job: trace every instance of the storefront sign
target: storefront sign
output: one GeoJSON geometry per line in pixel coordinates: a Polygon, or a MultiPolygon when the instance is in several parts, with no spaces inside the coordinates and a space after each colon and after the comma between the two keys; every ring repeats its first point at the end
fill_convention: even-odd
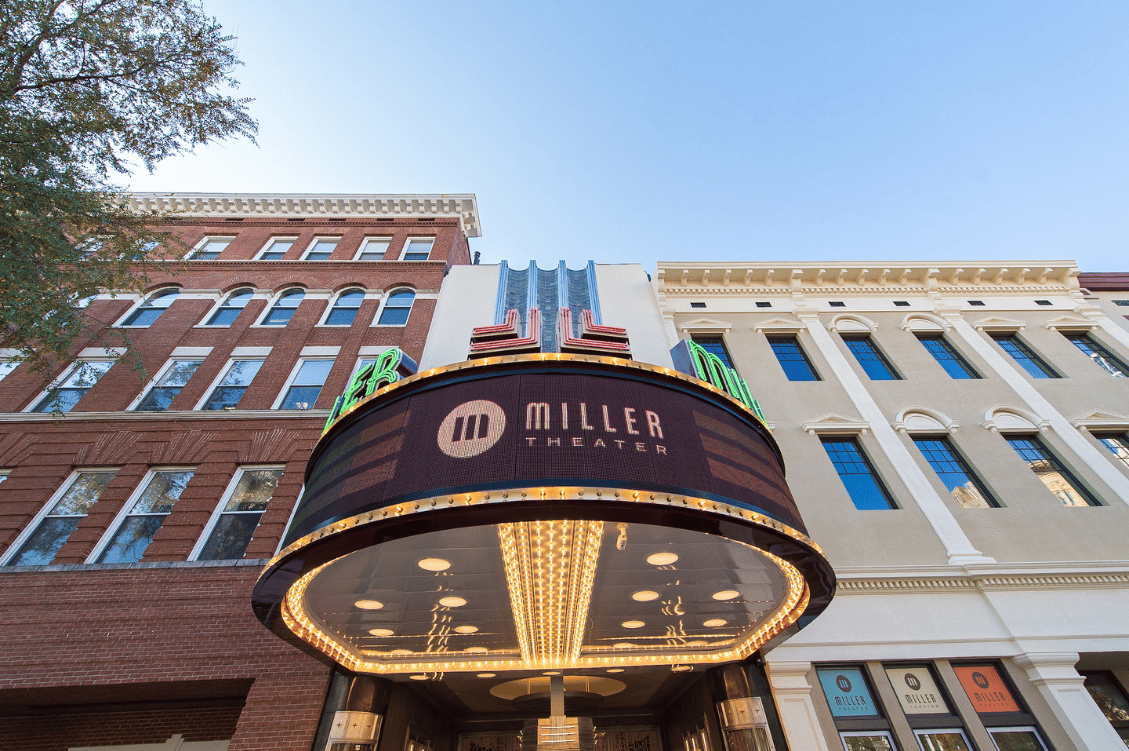
{"type": "Polygon", "coordinates": [[[974,707],[977,713],[1022,712],[996,667],[991,665],[977,665],[975,666],[953,666],[956,674],[974,707]]]}
{"type": "Polygon", "coordinates": [[[396,347],[380,354],[373,363],[361,368],[355,375],[341,396],[337,398],[325,425],[323,433],[348,409],[383,386],[393,383],[416,372],[417,363],[396,347]]]}
{"type": "Polygon", "coordinates": [[[676,369],[704,381],[729,394],[749,408],[762,422],[766,421],[759,404],[751,395],[747,382],[733,369],[724,364],[721,359],[691,340],[683,340],[670,351],[676,369]]]}
{"type": "Polygon", "coordinates": [[[903,711],[907,714],[949,714],[950,710],[928,667],[924,666],[886,668],[886,672],[897,695],[903,711]]]}
{"type": "Polygon", "coordinates": [[[817,672],[833,716],[838,717],[875,717],[879,714],[860,668],[847,668],[835,669],[821,668],[817,672]]]}

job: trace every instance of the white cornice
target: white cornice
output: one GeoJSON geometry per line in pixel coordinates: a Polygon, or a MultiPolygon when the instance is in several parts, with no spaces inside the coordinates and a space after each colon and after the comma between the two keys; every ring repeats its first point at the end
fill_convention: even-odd
{"type": "Polygon", "coordinates": [[[654,281],[660,293],[706,295],[747,294],[776,295],[804,294],[821,295],[897,294],[909,295],[936,294],[958,295],[1071,293],[1079,289],[1076,263],[1069,260],[1022,260],[1018,261],[905,262],[821,263],[790,264],[767,262],[724,264],[705,262],[658,262],[654,281]]]}
{"type": "Polygon", "coordinates": [[[469,237],[480,237],[481,228],[475,194],[338,194],[170,193],[138,192],[129,194],[130,207],[137,212],[175,214],[185,217],[254,218],[258,217],[315,218],[401,217],[406,218],[454,217],[461,220],[465,234],[469,237]]]}
{"type": "Polygon", "coordinates": [[[1129,588],[1129,561],[1080,562],[1015,563],[1003,565],[993,564],[971,567],[966,571],[955,571],[950,567],[926,567],[895,570],[869,569],[842,569],[836,571],[838,595],[863,594],[901,594],[912,592],[975,590],[1060,589],[1129,588]]]}

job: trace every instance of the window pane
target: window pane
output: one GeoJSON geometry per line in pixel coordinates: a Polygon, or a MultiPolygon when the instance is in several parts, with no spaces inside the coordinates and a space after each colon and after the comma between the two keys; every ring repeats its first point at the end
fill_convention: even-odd
{"type": "Polygon", "coordinates": [[[1003,335],[994,335],[993,338],[1006,353],[1030,375],[1035,378],[1043,379],[1050,378],[1058,378],[1059,376],[1014,334],[1005,334],[1003,335]]]}
{"type": "Polygon", "coordinates": [[[330,255],[337,245],[337,240],[324,239],[316,241],[314,245],[310,249],[306,257],[307,260],[329,260],[330,255]]]}
{"type": "Polygon", "coordinates": [[[1066,506],[1083,506],[1098,505],[1096,501],[1041,443],[1035,436],[1030,437],[1008,437],[1006,440],[1052,493],[1066,506]]]}
{"type": "Polygon", "coordinates": [[[721,336],[692,336],[691,340],[700,346],[708,352],[718,357],[723,363],[727,367],[735,370],[732,361],[721,336]]]}
{"type": "Polygon", "coordinates": [[[230,560],[242,558],[261,517],[261,513],[240,513],[236,514],[224,514],[218,519],[207,542],[199,555],[197,560],[230,560]]]}
{"type": "Polygon", "coordinates": [[[137,406],[136,411],[166,411],[172,402],[179,393],[180,388],[166,388],[156,387],[151,389],[144,399],[137,406]]]}
{"type": "Polygon", "coordinates": [[[989,731],[998,751],[1045,751],[1045,747],[1034,728],[990,728],[989,731]]]}
{"type": "Polygon", "coordinates": [[[894,751],[889,735],[881,731],[876,731],[872,733],[867,733],[852,735],[842,734],[842,738],[846,751],[894,751]]]}
{"type": "Polygon", "coordinates": [[[1129,699],[1121,689],[1109,675],[1100,673],[1084,675],[1084,685],[1107,719],[1113,722],[1129,722],[1129,699]]]}
{"type": "Polygon", "coordinates": [[[62,388],[90,388],[112,367],[113,363],[108,361],[84,361],[67,377],[61,385],[62,388]]]}
{"type": "Polygon", "coordinates": [[[6,361],[0,361],[0,381],[18,367],[20,363],[16,361],[4,360],[6,361]]]}
{"type": "Polygon", "coordinates": [[[1088,334],[1065,334],[1066,338],[1098,365],[1114,377],[1124,377],[1129,376],[1129,368],[1092,337],[1088,334]]]}
{"type": "Polygon", "coordinates": [[[980,377],[975,371],[942,336],[924,336],[919,338],[923,345],[952,379],[975,379],[980,377]]]}
{"type": "Polygon", "coordinates": [[[220,307],[209,320],[206,325],[224,326],[230,326],[237,319],[241,309],[236,308],[220,307]]]}
{"type": "Polygon", "coordinates": [[[59,389],[56,394],[45,397],[32,411],[41,412],[53,411],[57,409],[62,412],[70,412],[86,392],[86,389],[59,389]]]}
{"type": "Polygon", "coordinates": [[[279,409],[312,409],[322,388],[321,386],[292,386],[288,391],[286,396],[280,405],[279,409]]]}
{"type": "Polygon", "coordinates": [[[127,517],[99,558],[100,563],[131,563],[140,561],[145,551],[164,521],[165,514],[127,517]]]}
{"type": "Polygon", "coordinates": [[[203,362],[198,360],[188,361],[178,360],[173,363],[166,372],[160,381],[159,385],[167,387],[183,387],[202,363],[203,362]]]}
{"type": "Polygon", "coordinates": [[[277,240],[272,242],[268,249],[261,256],[261,260],[281,260],[293,244],[293,240],[281,241],[277,240]]]}
{"type": "Polygon", "coordinates": [[[210,411],[221,410],[237,407],[247,387],[236,387],[218,386],[203,406],[201,410],[210,411]]]}
{"type": "Polygon", "coordinates": [[[409,318],[411,307],[394,307],[386,306],[380,315],[379,325],[405,325],[409,318]]]}
{"type": "Polygon", "coordinates": [[[957,730],[936,730],[934,731],[915,731],[923,751],[971,751],[962,731],[957,730]]]}
{"type": "Polygon", "coordinates": [[[99,498],[101,493],[116,475],[116,471],[109,472],[84,472],[78,475],[70,487],[50,511],[50,515],[85,515],[99,498]]]}
{"type": "Polygon", "coordinates": [[[246,470],[241,477],[231,497],[225,507],[225,511],[263,511],[271,498],[283,471],[279,469],[246,470]]]}
{"type": "Polygon", "coordinates": [[[130,513],[143,514],[156,513],[167,514],[179,498],[185,487],[193,475],[192,471],[180,472],[159,472],[154,475],[149,484],[135,503],[130,513]]]}
{"type": "Polygon", "coordinates": [[[233,362],[227,373],[220,383],[223,386],[246,386],[250,384],[262,365],[262,360],[238,360],[233,362]]]}
{"type": "Polygon", "coordinates": [[[800,346],[799,342],[794,338],[772,338],[768,341],[788,379],[794,381],[813,381],[819,379],[800,346]]]}
{"type": "Polygon", "coordinates": [[[8,561],[7,565],[47,565],[51,563],[58,552],[81,522],[84,516],[74,516],[54,517],[48,516],[43,519],[36,530],[21,547],[19,551],[8,561]]]}
{"type": "Polygon", "coordinates": [[[869,337],[844,337],[844,341],[870,379],[875,380],[898,380],[900,377],[874,344],[869,337]]]}
{"type": "Polygon", "coordinates": [[[405,251],[404,260],[427,260],[432,246],[432,240],[410,240],[405,251]]]}
{"type": "Polygon", "coordinates": [[[985,508],[998,506],[946,438],[915,438],[914,442],[960,506],[966,508],[985,508]]]}
{"type": "Polygon", "coordinates": [[[1098,436],[1098,440],[1116,457],[1129,468],[1129,439],[1121,435],[1115,436],[1098,436]]]}
{"type": "Polygon", "coordinates": [[[887,492],[855,440],[824,439],[823,444],[854,504],[859,510],[883,510],[895,507],[887,492]]]}
{"type": "Polygon", "coordinates": [[[301,367],[293,382],[294,385],[315,385],[319,386],[323,385],[334,364],[332,360],[308,360],[303,362],[301,367]]]}
{"type": "Polygon", "coordinates": [[[388,249],[390,241],[385,239],[377,240],[370,239],[365,241],[359,256],[359,260],[371,261],[382,260],[388,249]]]}
{"type": "Polygon", "coordinates": [[[325,325],[330,325],[335,326],[339,325],[343,326],[352,324],[358,312],[356,308],[333,308],[330,312],[326,320],[325,325]]]}

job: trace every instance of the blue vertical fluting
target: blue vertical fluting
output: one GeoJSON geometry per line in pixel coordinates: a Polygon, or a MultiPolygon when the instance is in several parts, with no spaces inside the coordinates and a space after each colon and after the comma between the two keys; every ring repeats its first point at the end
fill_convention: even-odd
{"type": "Polygon", "coordinates": [[[560,308],[567,307],[572,311],[572,334],[579,337],[581,310],[590,309],[595,323],[602,323],[594,267],[594,263],[590,261],[585,269],[573,270],[567,268],[566,262],[561,260],[554,269],[540,269],[532,260],[524,271],[511,268],[506,261],[501,261],[494,323],[503,324],[507,310],[519,310],[521,333],[527,332],[527,311],[535,305],[540,310],[542,326],[542,352],[555,352],[559,350],[556,327],[560,308]]]}

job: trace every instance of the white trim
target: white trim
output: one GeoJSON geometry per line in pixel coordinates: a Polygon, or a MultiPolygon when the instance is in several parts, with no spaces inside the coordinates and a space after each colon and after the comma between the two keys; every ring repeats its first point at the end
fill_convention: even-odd
{"type": "Polygon", "coordinates": [[[1024,322],[1011,319],[1007,319],[994,316],[981,319],[970,324],[973,328],[981,331],[990,332],[1011,332],[1016,333],[1024,330],[1026,326],[1024,322]]]}
{"type": "Polygon", "coordinates": [[[1050,427],[1050,422],[1027,410],[1003,405],[998,405],[985,412],[985,419],[981,426],[993,433],[1028,433],[1035,431],[1046,434],[1050,427]]]}
{"type": "Polygon", "coordinates": [[[150,305],[151,310],[159,308],[162,312],[158,317],[168,310],[175,301],[183,295],[184,290],[177,286],[165,286],[147,293],[119,318],[112,326],[116,328],[149,328],[157,319],[150,323],[142,325],[126,324],[125,321],[135,314],[148,302],[171,297],[166,304],[160,306],[150,305]]]}
{"type": "Polygon", "coordinates": [[[385,236],[381,235],[365,235],[362,239],[357,251],[351,260],[355,261],[372,262],[383,261],[394,238],[392,235],[385,236]],[[383,254],[381,252],[381,258],[370,261],[361,259],[361,255],[365,252],[366,247],[370,241],[378,243],[382,242],[386,243],[383,254]]]}
{"type": "Polygon", "coordinates": [[[1098,322],[1092,319],[1078,317],[1074,316],[1065,315],[1060,317],[1046,322],[1043,327],[1050,330],[1063,331],[1083,331],[1090,332],[1095,328],[1099,328],[1098,322]]]}
{"type": "Polygon", "coordinates": [[[802,423],[801,428],[811,436],[824,435],[866,435],[870,428],[869,423],[855,418],[836,413],[828,413],[818,418],[802,423]]]}
{"type": "Polygon", "coordinates": [[[834,316],[827,326],[827,330],[842,334],[873,333],[879,331],[879,325],[870,319],[860,314],[854,313],[845,313],[834,316]]]}
{"type": "MultiPolygon", "coordinates": [[[[319,361],[335,363],[336,355],[331,356],[300,356],[295,362],[289,375],[280,390],[273,403],[271,408],[275,410],[279,409],[293,382],[303,366],[305,362],[319,361]]],[[[324,390],[324,381],[321,386],[324,390]]],[[[330,373],[327,372],[327,380],[330,373]]]]}
{"type": "Polygon", "coordinates": [[[897,432],[904,435],[908,433],[922,434],[946,432],[955,435],[959,427],[959,423],[939,411],[923,406],[910,406],[900,411],[895,420],[891,425],[897,432]],[[907,425],[907,420],[913,420],[914,417],[923,417],[934,425],[907,425]]]}
{"type": "Polygon", "coordinates": [[[170,353],[170,357],[201,357],[205,358],[213,351],[214,347],[177,347],[170,353]]]}
{"type": "Polygon", "coordinates": [[[357,354],[357,358],[373,358],[378,356],[388,350],[397,348],[396,345],[366,345],[360,347],[357,354]]]}
{"type": "MultiPolygon", "coordinates": [[[[209,385],[201,398],[193,408],[193,411],[198,411],[202,409],[220,383],[226,376],[236,361],[254,361],[265,362],[265,357],[261,356],[249,356],[237,355],[233,352],[222,369],[209,385]]],[[[268,348],[236,348],[239,349],[270,349],[268,348]]],[[[223,413],[228,410],[208,410],[223,413]]],[[[250,388],[250,383],[244,388],[250,388]]]]}
{"type": "MultiPolygon", "coordinates": [[[[307,247],[302,253],[298,260],[312,262],[322,262],[315,259],[308,259],[310,253],[317,244],[322,241],[333,240],[334,242],[330,254],[336,251],[338,246],[343,238],[341,235],[318,235],[313,237],[307,247]]],[[[330,259],[326,259],[328,262],[330,259]]]]}
{"type": "Polygon", "coordinates": [[[906,315],[900,325],[900,329],[916,333],[942,333],[948,331],[952,328],[951,324],[941,317],[925,312],[915,312],[906,315]]]}
{"type": "MultiPolygon", "coordinates": [[[[203,355],[178,355],[174,354],[168,358],[164,364],[145,385],[131,403],[126,407],[126,411],[134,411],[149,393],[171,368],[175,362],[182,362],[199,361],[201,365],[212,348],[208,347],[190,348],[185,347],[177,349],[206,350],[203,355]]],[[[163,413],[168,410],[158,410],[163,413]]]]}
{"type": "Polygon", "coordinates": [[[340,352],[341,346],[306,346],[302,348],[299,356],[305,358],[336,358],[340,352]]]}
{"type": "MultiPolygon", "coordinates": [[[[119,472],[121,467],[92,467],[73,470],[44,504],[31,520],[11,543],[5,552],[0,557],[0,566],[5,566],[22,546],[38,528],[54,506],[77,481],[78,477],[83,474],[107,472],[119,472]]],[[[5,470],[5,475],[11,470],[5,470]]]]}
{"type": "Polygon", "coordinates": [[[95,563],[107,546],[135,505],[137,501],[150,484],[157,473],[162,472],[195,472],[196,466],[173,465],[152,467],[147,471],[142,480],[134,489],[125,503],[105,530],[95,546],[84,561],[85,565],[95,563]]]}
{"type": "MultiPolygon", "coordinates": [[[[200,259],[194,257],[197,252],[203,249],[205,245],[212,241],[227,240],[228,245],[236,239],[236,235],[206,235],[184,256],[184,260],[219,260],[217,259],[200,259]]],[[[226,245],[220,252],[221,254],[227,249],[226,245]]]]}
{"type": "Polygon", "coordinates": [[[242,346],[233,348],[229,356],[232,358],[264,358],[270,355],[273,348],[269,346],[263,347],[242,346]]]}
{"type": "Polygon", "coordinates": [[[683,334],[704,333],[716,333],[725,334],[733,328],[732,323],[705,318],[698,318],[690,321],[681,322],[677,325],[678,331],[683,334]]]}
{"type": "Polygon", "coordinates": [[[418,235],[407,237],[402,246],[400,253],[399,261],[406,262],[424,262],[433,260],[430,257],[434,250],[434,246],[436,238],[436,235],[418,235]],[[414,241],[422,241],[424,240],[430,240],[430,244],[428,250],[428,257],[425,259],[412,259],[410,260],[405,258],[410,244],[414,241]]]}
{"type": "Polygon", "coordinates": [[[366,288],[359,286],[349,286],[330,296],[329,301],[318,321],[316,327],[343,328],[348,328],[356,323],[356,319],[359,314],[360,306],[356,308],[357,312],[352,322],[348,324],[328,324],[326,322],[340,298],[343,294],[354,291],[361,291],[363,295],[361,302],[362,306],[365,301],[371,299],[379,299],[379,297],[366,288]]]}
{"type": "Polygon", "coordinates": [[[126,348],[107,348],[89,347],[82,350],[75,356],[75,360],[82,359],[111,360],[119,358],[126,353],[126,348]]]}
{"type": "Polygon", "coordinates": [[[304,483],[301,487],[292,507],[288,520],[279,538],[278,544],[272,557],[277,556],[283,548],[283,544],[304,495],[305,487],[304,483]]]}
{"type": "Polygon", "coordinates": [[[274,329],[285,328],[296,314],[302,303],[311,298],[309,290],[299,285],[291,285],[280,290],[269,298],[267,303],[263,310],[258,317],[250,326],[254,328],[267,328],[274,329]],[[293,291],[297,290],[302,293],[302,297],[294,308],[290,319],[283,324],[265,324],[263,322],[270,314],[274,307],[282,297],[293,291]]]}
{"type": "Polygon", "coordinates": [[[754,331],[768,335],[783,334],[799,334],[807,329],[801,320],[795,319],[778,318],[780,317],[758,322],[754,325],[754,331]]]}
{"type": "Polygon", "coordinates": [[[253,286],[239,286],[226,293],[217,292],[214,296],[214,304],[193,328],[218,329],[230,328],[231,324],[210,324],[205,322],[212,318],[231,296],[242,290],[251,290],[251,295],[240,309],[240,315],[248,304],[255,299],[269,299],[269,295],[265,295],[253,286]]]}
{"type": "Polygon", "coordinates": [[[1129,416],[1095,409],[1084,414],[1070,421],[1081,432],[1129,431],[1129,416]]]}
{"type": "Polygon", "coordinates": [[[254,256],[252,260],[258,261],[267,260],[261,257],[277,242],[290,242],[291,245],[284,254],[292,251],[294,243],[297,243],[298,235],[273,235],[268,238],[266,242],[254,256]]]}
{"type": "Polygon", "coordinates": [[[187,561],[196,561],[207,542],[219,519],[224,514],[223,509],[242,477],[247,471],[260,470],[278,470],[280,482],[285,471],[285,464],[251,464],[238,466],[236,470],[212,512],[210,517],[188,557],[187,561]]]}
{"type": "Polygon", "coordinates": [[[409,287],[397,287],[382,293],[379,301],[378,308],[369,327],[398,328],[404,328],[411,320],[411,313],[414,309],[415,304],[420,298],[418,291],[409,287]],[[413,300],[408,314],[408,318],[403,324],[383,324],[379,323],[388,301],[392,295],[401,291],[409,291],[413,293],[413,300]]]}

